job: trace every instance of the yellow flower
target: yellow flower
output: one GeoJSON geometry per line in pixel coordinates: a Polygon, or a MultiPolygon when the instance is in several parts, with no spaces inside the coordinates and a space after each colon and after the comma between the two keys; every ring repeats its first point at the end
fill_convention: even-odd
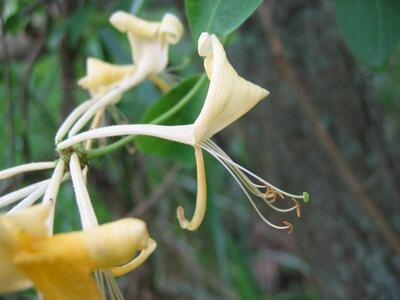
{"type": "Polygon", "coordinates": [[[78,81],[78,84],[82,87],[89,90],[90,94],[93,96],[106,94],[112,87],[112,86],[120,81],[126,77],[134,73],[135,67],[132,65],[119,66],[108,63],[95,58],[87,58],[87,75],[78,81]]]}
{"type": "Polygon", "coordinates": [[[144,222],[137,219],[129,218],[106,224],[90,230],[60,234],[49,236],[45,222],[49,215],[51,203],[31,207],[18,213],[0,216],[0,294],[18,291],[33,286],[41,292],[46,300],[95,299],[102,299],[101,293],[92,276],[93,271],[108,269],[116,275],[121,275],[140,265],[151,253],[155,248],[156,244],[149,236],[144,222]],[[142,251],[138,257],[130,261],[137,251],[142,251]]]}
{"type": "Polygon", "coordinates": [[[149,135],[189,145],[194,147],[197,166],[197,193],[196,206],[193,218],[189,221],[185,218],[183,208],[178,206],[177,215],[181,227],[190,230],[196,230],[203,220],[206,208],[206,179],[202,148],[217,159],[228,171],[234,178],[241,188],[260,217],[268,224],[274,228],[292,230],[292,225],[285,220],[282,225],[276,225],[267,220],[261,213],[251,196],[256,196],[274,210],[284,213],[295,210],[300,217],[300,207],[297,199],[308,200],[308,194],[294,195],[281,190],[233,161],[226,153],[210,140],[212,136],[232,123],[250,110],[260,101],[268,95],[268,91],[240,77],[228,61],[223,46],[215,35],[211,35],[207,33],[202,33],[198,42],[198,54],[205,57],[204,64],[207,75],[210,80],[209,89],[202,109],[194,124],[172,126],[143,124],[124,125],[110,126],[84,132],[68,139],[58,145],[58,151],[62,150],[87,139],[91,139],[124,135],[149,135]],[[279,208],[273,204],[278,199],[286,196],[295,204],[287,208],[279,208]]]}

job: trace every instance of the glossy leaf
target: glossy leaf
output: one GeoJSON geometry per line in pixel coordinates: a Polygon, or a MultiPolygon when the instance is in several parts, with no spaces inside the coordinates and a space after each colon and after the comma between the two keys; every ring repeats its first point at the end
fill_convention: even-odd
{"type": "Polygon", "coordinates": [[[372,68],[378,68],[383,66],[387,61],[389,56],[397,44],[400,38],[400,1],[396,0],[336,0],[336,10],[337,20],[348,46],[360,63],[372,68]]]}
{"type": "Polygon", "coordinates": [[[255,10],[263,0],[200,0],[185,0],[186,13],[188,17],[190,30],[194,41],[196,41],[202,32],[207,32],[215,34],[222,38],[229,34],[239,27],[255,10]]]}
{"type": "MultiPolygon", "coordinates": [[[[207,85],[203,76],[195,76],[186,80],[176,87],[171,90],[160,98],[144,115],[140,123],[153,123],[160,116],[174,107],[185,98],[189,100],[188,103],[177,112],[172,115],[160,124],[171,125],[180,125],[193,123],[200,111],[205,97],[207,85]]],[[[144,153],[149,154],[155,154],[160,156],[174,159],[179,161],[185,165],[190,166],[194,165],[194,154],[193,149],[189,146],[167,141],[157,138],[140,136],[136,140],[138,149],[144,153]]]]}

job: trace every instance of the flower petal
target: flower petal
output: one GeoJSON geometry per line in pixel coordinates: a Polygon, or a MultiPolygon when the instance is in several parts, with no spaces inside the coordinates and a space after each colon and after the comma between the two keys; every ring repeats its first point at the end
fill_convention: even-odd
{"type": "Polygon", "coordinates": [[[203,221],[206,209],[207,194],[206,179],[205,171],[204,162],[202,151],[199,146],[195,146],[195,153],[197,169],[197,190],[196,205],[194,214],[191,220],[189,221],[185,218],[184,211],[183,207],[178,207],[177,212],[177,217],[180,224],[181,228],[193,231],[197,230],[203,221]]]}
{"type": "Polygon", "coordinates": [[[125,265],[119,267],[115,267],[111,268],[111,271],[114,276],[121,276],[137,268],[143,264],[147,259],[154,251],[155,250],[157,245],[155,241],[152,239],[148,239],[148,244],[146,248],[142,250],[140,254],[125,265]]]}
{"type": "Polygon", "coordinates": [[[47,231],[45,222],[50,212],[50,204],[46,205],[38,205],[14,214],[6,215],[0,215],[0,288],[0,294],[5,293],[14,292],[28,288],[32,286],[31,282],[24,272],[15,265],[13,261],[13,255],[18,243],[17,236],[23,233],[28,234],[34,239],[42,238],[47,236],[47,231]]]}
{"type": "Polygon", "coordinates": [[[85,243],[88,250],[93,270],[98,269],[106,269],[122,265],[128,263],[137,252],[147,248],[149,237],[146,225],[142,220],[131,218],[127,218],[103,225],[83,232],[85,243]]]}
{"type": "Polygon", "coordinates": [[[239,118],[257,104],[261,100],[269,94],[268,91],[246,80],[238,75],[227,59],[226,54],[221,43],[215,35],[206,33],[202,33],[198,42],[198,49],[199,55],[205,57],[204,64],[207,75],[210,80],[210,84],[207,96],[201,112],[195,122],[195,141],[199,142],[204,139],[209,138],[239,118]]]}
{"type": "Polygon", "coordinates": [[[83,239],[81,234],[76,233],[56,235],[40,241],[34,241],[28,236],[21,238],[21,248],[14,256],[14,261],[32,281],[37,289],[41,292],[46,300],[92,299],[95,300],[103,298],[91,274],[91,261],[83,239]]]}
{"type": "Polygon", "coordinates": [[[106,93],[113,85],[121,80],[135,71],[135,67],[132,65],[127,65],[121,66],[115,65],[93,58],[87,58],[87,75],[78,81],[78,84],[85,89],[88,89],[92,95],[99,95],[106,93]]]}
{"type": "Polygon", "coordinates": [[[142,72],[148,75],[161,72],[166,66],[168,62],[168,45],[177,43],[180,39],[183,33],[183,27],[178,18],[171,14],[166,14],[161,22],[152,22],[146,21],[124,12],[120,11],[113,14],[110,19],[111,24],[120,31],[128,34],[129,41],[132,49],[132,57],[138,72],[142,72]]]}

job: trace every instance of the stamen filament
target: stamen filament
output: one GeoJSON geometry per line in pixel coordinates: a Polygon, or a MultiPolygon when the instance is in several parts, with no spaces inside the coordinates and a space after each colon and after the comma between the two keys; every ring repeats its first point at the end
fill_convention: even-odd
{"type": "MultiPolygon", "coordinates": [[[[252,172],[241,166],[235,162],[228,156],[225,153],[225,156],[220,154],[216,154],[221,158],[242,170],[244,172],[256,179],[262,183],[270,187],[288,197],[299,199],[303,199],[303,195],[296,195],[286,192],[271,184],[257,175],[252,172]]],[[[213,142],[210,140],[207,141],[224,153],[222,149],[217,145],[213,142]]],[[[204,147],[205,143],[203,142],[202,146],[204,147]]]]}
{"type": "MultiPolygon", "coordinates": [[[[251,193],[260,198],[269,206],[273,209],[279,212],[283,212],[283,213],[292,211],[299,208],[297,205],[288,208],[283,209],[272,205],[273,201],[268,200],[265,195],[265,194],[260,192],[258,188],[261,187],[253,183],[236,165],[231,164],[232,160],[226,155],[225,160],[224,157],[208,147],[210,145],[203,145],[203,149],[205,150],[213,156],[218,157],[226,162],[226,164],[232,171],[242,183],[251,193]]],[[[266,186],[261,186],[262,189],[266,186]]]]}
{"type": "Polygon", "coordinates": [[[263,215],[260,211],[247,191],[244,187],[241,182],[235,175],[231,170],[220,157],[216,156],[215,157],[228,171],[233,177],[240,187],[247,197],[256,212],[263,221],[270,226],[276,229],[283,230],[291,228],[288,226],[279,226],[274,224],[267,219],[263,215]]]}
{"type": "Polygon", "coordinates": [[[55,168],[56,162],[36,162],[34,163],[23,164],[18,166],[13,167],[0,171],[0,180],[15,176],[16,175],[27,172],[43,170],[55,168]]]}

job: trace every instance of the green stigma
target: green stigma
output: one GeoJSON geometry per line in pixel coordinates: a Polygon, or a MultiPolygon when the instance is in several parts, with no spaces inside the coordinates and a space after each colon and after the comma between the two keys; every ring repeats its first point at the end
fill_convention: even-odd
{"type": "Polygon", "coordinates": [[[307,192],[303,192],[303,199],[304,203],[305,203],[309,202],[310,198],[309,199],[309,194],[307,192]]]}

